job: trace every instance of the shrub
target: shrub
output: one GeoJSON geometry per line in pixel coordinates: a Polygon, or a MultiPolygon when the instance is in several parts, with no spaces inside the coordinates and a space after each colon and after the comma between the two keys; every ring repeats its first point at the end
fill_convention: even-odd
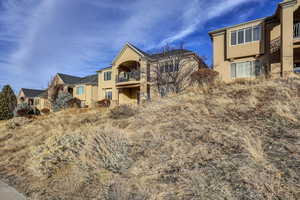
{"type": "Polygon", "coordinates": [[[113,119],[124,119],[134,116],[136,112],[131,106],[127,105],[121,105],[119,106],[118,106],[110,110],[110,113],[109,117],[113,119]]]}
{"type": "Polygon", "coordinates": [[[9,119],[13,117],[13,112],[16,106],[17,102],[16,97],[13,91],[9,85],[5,85],[7,86],[4,86],[1,93],[0,94],[0,120],[5,120],[9,119]]]}
{"type": "Polygon", "coordinates": [[[41,110],[41,114],[42,113],[46,115],[50,114],[50,110],[48,108],[44,108],[41,110]]]}
{"type": "Polygon", "coordinates": [[[69,107],[69,106],[68,102],[72,99],[72,95],[70,93],[66,92],[60,91],[55,101],[53,102],[52,107],[54,112],[57,112],[63,109],[65,109],[69,107]]]}
{"type": "Polygon", "coordinates": [[[81,100],[77,98],[74,98],[70,99],[70,100],[66,102],[68,108],[80,108],[81,106],[81,100]]]}
{"type": "Polygon", "coordinates": [[[13,116],[12,112],[10,112],[9,108],[9,104],[3,93],[0,93],[0,120],[6,120],[12,118],[13,116]]]}
{"type": "Polygon", "coordinates": [[[103,99],[103,100],[96,102],[97,107],[108,107],[112,104],[111,103],[109,99],[103,99]]]}
{"type": "Polygon", "coordinates": [[[31,107],[28,103],[23,102],[23,103],[18,104],[14,111],[13,115],[15,116],[13,117],[27,117],[31,115],[40,115],[40,111],[36,108],[31,107]]]}
{"type": "Polygon", "coordinates": [[[91,148],[91,157],[94,158],[98,166],[98,167],[102,167],[115,173],[121,173],[125,170],[129,168],[132,163],[132,160],[129,155],[130,149],[129,141],[125,135],[116,129],[107,128],[103,131],[97,131],[91,141],[91,145],[89,145],[91,148]]]}
{"type": "Polygon", "coordinates": [[[191,76],[191,79],[193,83],[197,83],[202,85],[203,84],[213,84],[217,78],[219,74],[218,72],[211,69],[206,68],[202,68],[197,71],[193,72],[191,76]]]}

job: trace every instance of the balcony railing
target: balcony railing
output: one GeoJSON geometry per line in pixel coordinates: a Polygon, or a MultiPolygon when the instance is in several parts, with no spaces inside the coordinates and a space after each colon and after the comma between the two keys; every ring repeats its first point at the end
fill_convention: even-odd
{"type": "Polygon", "coordinates": [[[296,38],[300,37],[300,23],[296,23],[295,25],[294,23],[294,38],[296,38]]]}
{"type": "Polygon", "coordinates": [[[140,79],[140,71],[133,71],[131,72],[122,72],[117,76],[116,81],[118,83],[133,81],[139,81],[140,79]]]}

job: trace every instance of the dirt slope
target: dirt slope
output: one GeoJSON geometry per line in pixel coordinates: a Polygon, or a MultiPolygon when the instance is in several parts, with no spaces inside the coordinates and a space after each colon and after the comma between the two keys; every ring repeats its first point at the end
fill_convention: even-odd
{"type": "Polygon", "coordinates": [[[300,79],[286,80],[260,81],[249,83],[244,82],[228,85],[222,85],[209,89],[193,88],[182,94],[151,102],[142,107],[121,107],[110,110],[69,110],[36,119],[16,119],[0,124],[0,178],[16,188],[32,199],[52,200],[65,199],[76,199],[147,200],[200,199],[257,200],[272,199],[293,200],[300,199],[300,79]]]}

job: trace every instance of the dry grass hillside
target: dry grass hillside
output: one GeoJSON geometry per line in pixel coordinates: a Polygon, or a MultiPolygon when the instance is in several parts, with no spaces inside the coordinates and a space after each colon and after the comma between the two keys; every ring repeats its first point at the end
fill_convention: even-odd
{"type": "Polygon", "coordinates": [[[68,110],[35,119],[14,119],[0,124],[0,178],[33,200],[97,200],[195,200],[199,199],[210,200],[300,200],[300,79],[286,80],[258,81],[249,83],[243,82],[211,88],[194,88],[184,93],[152,102],[142,107],[118,107],[111,110],[68,110]]]}

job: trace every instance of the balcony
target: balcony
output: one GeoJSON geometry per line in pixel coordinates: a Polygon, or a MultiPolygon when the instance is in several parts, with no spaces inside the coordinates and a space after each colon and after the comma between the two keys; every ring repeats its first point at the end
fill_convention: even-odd
{"type": "Polygon", "coordinates": [[[294,38],[300,38],[300,23],[296,23],[295,25],[294,23],[294,38]]]}
{"type": "Polygon", "coordinates": [[[120,72],[118,76],[116,78],[116,82],[118,85],[131,84],[135,84],[139,82],[140,80],[140,73],[141,75],[140,71],[132,71],[130,72],[120,72]]]}

